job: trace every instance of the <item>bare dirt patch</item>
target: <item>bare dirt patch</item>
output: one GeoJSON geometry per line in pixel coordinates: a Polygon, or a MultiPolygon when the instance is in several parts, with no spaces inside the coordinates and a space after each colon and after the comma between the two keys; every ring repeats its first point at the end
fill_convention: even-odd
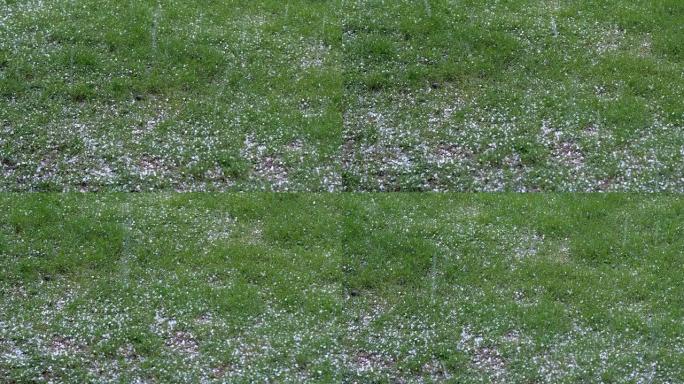
{"type": "Polygon", "coordinates": [[[354,364],[357,372],[378,372],[391,370],[397,363],[390,357],[374,352],[358,351],[354,358],[354,364]]]}
{"type": "Polygon", "coordinates": [[[166,340],[165,345],[176,352],[184,354],[190,357],[197,357],[199,354],[199,344],[192,334],[188,332],[184,331],[174,331],[166,340]]]}
{"type": "Polygon", "coordinates": [[[503,358],[495,348],[487,347],[482,347],[480,348],[476,348],[473,354],[472,362],[477,368],[485,371],[491,374],[492,378],[499,379],[504,378],[506,365],[503,358]]]}
{"type": "Polygon", "coordinates": [[[288,173],[288,169],[283,160],[278,154],[272,153],[267,146],[261,143],[257,142],[255,136],[251,134],[246,136],[241,153],[242,156],[253,164],[253,175],[258,179],[266,181],[275,190],[286,190],[289,184],[288,173]]]}
{"type": "Polygon", "coordinates": [[[48,353],[52,356],[64,356],[71,355],[85,351],[85,346],[79,343],[71,337],[67,337],[59,335],[55,335],[50,341],[48,347],[48,353]]]}

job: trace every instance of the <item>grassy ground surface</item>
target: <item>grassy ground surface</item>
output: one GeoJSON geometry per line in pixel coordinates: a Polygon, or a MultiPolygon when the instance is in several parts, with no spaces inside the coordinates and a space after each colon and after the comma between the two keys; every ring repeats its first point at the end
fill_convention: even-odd
{"type": "Polygon", "coordinates": [[[684,200],[676,195],[268,194],[173,194],[177,191],[563,191],[684,192],[684,3],[680,0],[496,0],[306,0],[152,1],[0,0],[0,193],[0,264],[0,382],[313,382],[684,383],[684,200]],[[152,194],[10,194],[29,191],[158,191],[152,194]]]}
{"type": "Polygon", "coordinates": [[[684,2],[677,0],[595,1],[521,0],[493,1],[407,0],[185,1],[79,1],[1,0],[0,5],[0,189],[6,191],[45,190],[282,190],[313,191],[343,190],[558,191],[684,191],[684,2]]]}
{"type": "Polygon", "coordinates": [[[684,381],[684,297],[682,251],[684,247],[684,199],[666,196],[574,195],[315,195],[232,194],[224,195],[62,195],[1,195],[0,200],[0,374],[4,382],[54,381],[59,382],[262,382],[269,378],[275,382],[435,382],[672,383],[684,381]]]}

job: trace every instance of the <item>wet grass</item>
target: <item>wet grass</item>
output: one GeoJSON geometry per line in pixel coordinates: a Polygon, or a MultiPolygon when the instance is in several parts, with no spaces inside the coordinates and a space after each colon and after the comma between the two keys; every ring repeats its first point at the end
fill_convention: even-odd
{"type": "Polygon", "coordinates": [[[0,188],[5,191],[103,190],[108,191],[250,191],[259,190],[334,191],[437,190],[462,191],[684,191],[684,135],[682,30],[684,7],[681,1],[581,1],[523,0],[495,2],[433,0],[425,1],[333,0],[194,2],[163,1],[91,2],[6,0],[0,3],[0,188]]]}
{"type": "Polygon", "coordinates": [[[681,38],[684,9],[681,2],[613,1],[604,2],[584,1],[569,3],[549,0],[489,2],[465,1],[393,1],[368,1],[349,2],[348,12],[344,12],[345,130],[347,166],[344,171],[345,186],[350,190],[563,191],[659,191],[682,191],[682,117],[682,54],[675,41],[681,38]]]}
{"type": "Polygon", "coordinates": [[[341,124],[339,112],[341,77],[332,47],[340,44],[338,28],[332,23],[327,3],[302,1],[286,4],[279,1],[244,1],[191,3],[174,1],[112,2],[89,2],[85,3],[20,1],[1,3],[4,19],[0,29],[2,107],[0,113],[2,124],[2,187],[6,190],[165,190],[286,189],[290,184],[305,190],[327,190],[322,180],[334,173],[332,158],[340,144],[341,124]]]}
{"type": "Polygon", "coordinates": [[[676,196],[600,195],[527,195],[391,194],[385,195],[169,194],[107,195],[49,194],[9,195],[0,196],[0,377],[9,382],[250,382],[271,380],[281,382],[621,382],[678,382],[684,380],[682,261],[684,202],[676,196]]]}
{"type": "Polygon", "coordinates": [[[676,195],[589,194],[490,195],[436,194],[177,194],[173,191],[405,191],[684,192],[684,3],[678,0],[596,1],[511,0],[494,2],[440,0],[146,1],[131,2],[0,0],[0,192],[157,191],[153,194],[0,194],[0,382],[167,382],[582,383],[586,382],[667,383],[684,381],[683,200],[676,195]]]}

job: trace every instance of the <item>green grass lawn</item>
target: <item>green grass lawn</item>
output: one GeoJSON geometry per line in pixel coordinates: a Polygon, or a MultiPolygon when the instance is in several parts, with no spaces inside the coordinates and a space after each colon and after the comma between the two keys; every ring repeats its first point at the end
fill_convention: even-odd
{"type": "Polygon", "coordinates": [[[672,196],[607,195],[317,194],[284,195],[270,194],[89,194],[0,195],[0,377],[2,382],[266,382],[409,383],[413,382],[494,383],[675,383],[684,381],[684,260],[684,199],[672,196]]]}
{"type": "Polygon", "coordinates": [[[569,1],[549,0],[464,1],[446,0],[330,0],[134,1],[0,0],[0,190],[209,191],[291,190],[296,191],[500,191],[684,191],[684,3],[680,0],[591,0],[569,1]]]}
{"type": "Polygon", "coordinates": [[[684,187],[684,0],[246,0],[202,1],[0,0],[0,382],[230,383],[281,382],[360,383],[684,383],[684,187]],[[452,194],[453,192],[668,192],[659,194],[452,194]],[[339,194],[339,192],[441,191],[445,194],[339,194]],[[102,194],[28,193],[98,191],[102,194]]]}

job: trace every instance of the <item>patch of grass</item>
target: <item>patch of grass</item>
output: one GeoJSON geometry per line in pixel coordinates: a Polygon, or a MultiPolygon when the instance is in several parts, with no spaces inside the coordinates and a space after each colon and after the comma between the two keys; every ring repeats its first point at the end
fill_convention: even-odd
{"type": "Polygon", "coordinates": [[[510,1],[504,2],[396,1],[391,3],[369,0],[350,3],[343,17],[346,112],[345,118],[347,170],[345,180],[362,180],[345,186],[350,190],[411,190],[411,180],[420,180],[419,190],[534,191],[660,190],[681,191],[682,180],[671,158],[681,158],[682,112],[677,100],[682,98],[681,59],[664,42],[678,37],[684,8],[675,2],[597,2],[510,1]],[[384,131],[377,142],[368,143],[354,139],[369,126],[375,126],[384,131]],[[367,49],[369,41],[380,41],[392,51],[367,49]]]}
{"type": "Polygon", "coordinates": [[[519,0],[494,3],[450,0],[392,1],[371,0],[184,2],[176,0],[77,4],[66,1],[43,2],[26,0],[0,3],[0,154],[14,163],[0,167],[0,189],[7,191],[55,190],[120,191],[250,191],[261,190],[320,191],[445,190],[456,191],[684,191],[682,168],[684,84],[680,43],[684,8],[680,1],[581,1],[519,0]],[[73,145],[68,154],[53,148],[73,145]]]}
{"type": "Polygon", "coordinates": [[[0,142],[0,154],[14,159],[16,166],[1,168],[0,189],[16,191],[37,190],[47,182],[61,190],[239,190],[270,189],[328,190],[322,178],[334,183],[337,165],[334,158],[341,139],[340,96],[342,87],[332,46],[339,45],[339,36],[334,34],[333,18],[325,2],[304,1],[287,4],[277,1],[190,4],[171,0],[77,5],[62,1],[47,3],[23,1],[0,4],[3,17],[0,39],[1,121],[5,122],[0,142]],[[51,152],[51,147],[73,142],[81,143],[75,153],[51,152]],[[282,171],[272,171],[271,163],[277,162],[282,171]],[[33,147],[39,141],[46,145],[33,147]]]}
{"type": "Polygon", "coordinates": [[[97,381],[252,382],[268,378],[286,382],[426,382],[596,382],[676,382],[684,379],[682,341],[682,251],[684,203],[677,196],[603,195],[470,195],[398,194],[378,195],[176,194],[106,195],[38,194],[0,196],[0,375],[7,380],[97,381]]]}

